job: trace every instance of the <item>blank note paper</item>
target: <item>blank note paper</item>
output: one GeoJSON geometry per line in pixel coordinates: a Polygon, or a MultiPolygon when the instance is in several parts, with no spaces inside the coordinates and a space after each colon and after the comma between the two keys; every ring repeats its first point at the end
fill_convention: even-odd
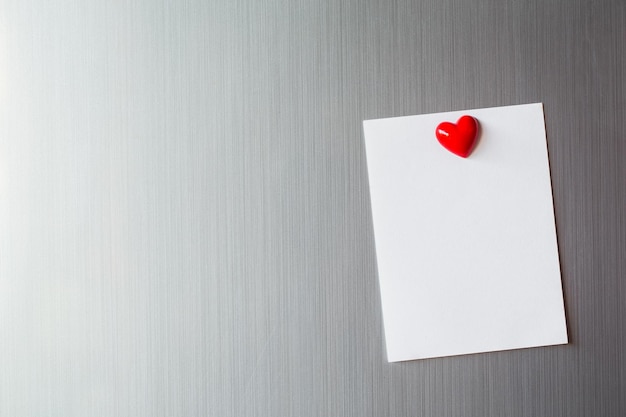
{"type": "Polygon", "coordinates": [[[387,352],[389,362],[561,344],[567,343],[567,337],[546,141],[543,108],[541,104],[522,105],[372,120],[363,122],[387,352]],[[435,128],[443,121],[455,122],[463,115],[473,116],[479,123],[478,142],[469,158],[461,158],[442,147],[435,137],[435,128]]]}

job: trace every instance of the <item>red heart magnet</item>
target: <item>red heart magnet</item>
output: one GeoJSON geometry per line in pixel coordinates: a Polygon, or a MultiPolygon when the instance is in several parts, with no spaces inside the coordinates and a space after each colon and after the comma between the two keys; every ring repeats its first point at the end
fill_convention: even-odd
{"type": "Polygon", "coordinates": [[[472,116],[464,115],[458,120],[456,124],[449,122],[443,122],[438,125],[436,129],[436,137],[443,147],[455,154],[461,157],[466,158],[470,155],[476,143],[478,127],[477,121],[472,116]]]}

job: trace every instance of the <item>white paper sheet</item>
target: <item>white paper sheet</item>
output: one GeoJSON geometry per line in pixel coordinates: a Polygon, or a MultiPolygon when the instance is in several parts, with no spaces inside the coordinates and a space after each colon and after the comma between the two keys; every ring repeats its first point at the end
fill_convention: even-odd
{"type": "Polygon", "coordinates": [[[388,361],[392,362],[425,358],[561,344],[567,343],[567,338],[542,103],[363,121],[388,361]],[[466,113],[479,121],[479,141],[469,158],[463,159],[444,149],[435,138],[435,127],[444,120],[454,122],[466,113]]]}

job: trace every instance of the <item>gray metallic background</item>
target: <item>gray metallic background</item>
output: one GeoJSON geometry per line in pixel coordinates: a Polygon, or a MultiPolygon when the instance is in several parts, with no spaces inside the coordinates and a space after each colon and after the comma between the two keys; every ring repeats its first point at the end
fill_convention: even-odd
{"type": "Polygon", "coordinates": [[[626,409],[626,1],[485,0],[247,0],[243,1],[157,0],[0,0],[0,417],[317,416],[505,416],[624,417],[626,409]],[[570,345],[390,364],[386,362],[361,122],[365,119],[531,102],[544,102],[570,345]]]}

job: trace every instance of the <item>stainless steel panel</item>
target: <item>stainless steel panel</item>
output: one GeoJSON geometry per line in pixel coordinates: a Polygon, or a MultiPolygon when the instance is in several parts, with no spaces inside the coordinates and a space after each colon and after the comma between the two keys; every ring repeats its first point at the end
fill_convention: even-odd
{"type": "Polygon", "coordinates": [[[626,3],[620,0],[593,1],[433,0],[366,1],[0,0],[0,417],[187,416],[626,416],[626,255],[626,3]],[[386,363],[361,127],[362,119],[531,102],[544,102],[570,340],[570,345],[392,364],[386,363]]]}

